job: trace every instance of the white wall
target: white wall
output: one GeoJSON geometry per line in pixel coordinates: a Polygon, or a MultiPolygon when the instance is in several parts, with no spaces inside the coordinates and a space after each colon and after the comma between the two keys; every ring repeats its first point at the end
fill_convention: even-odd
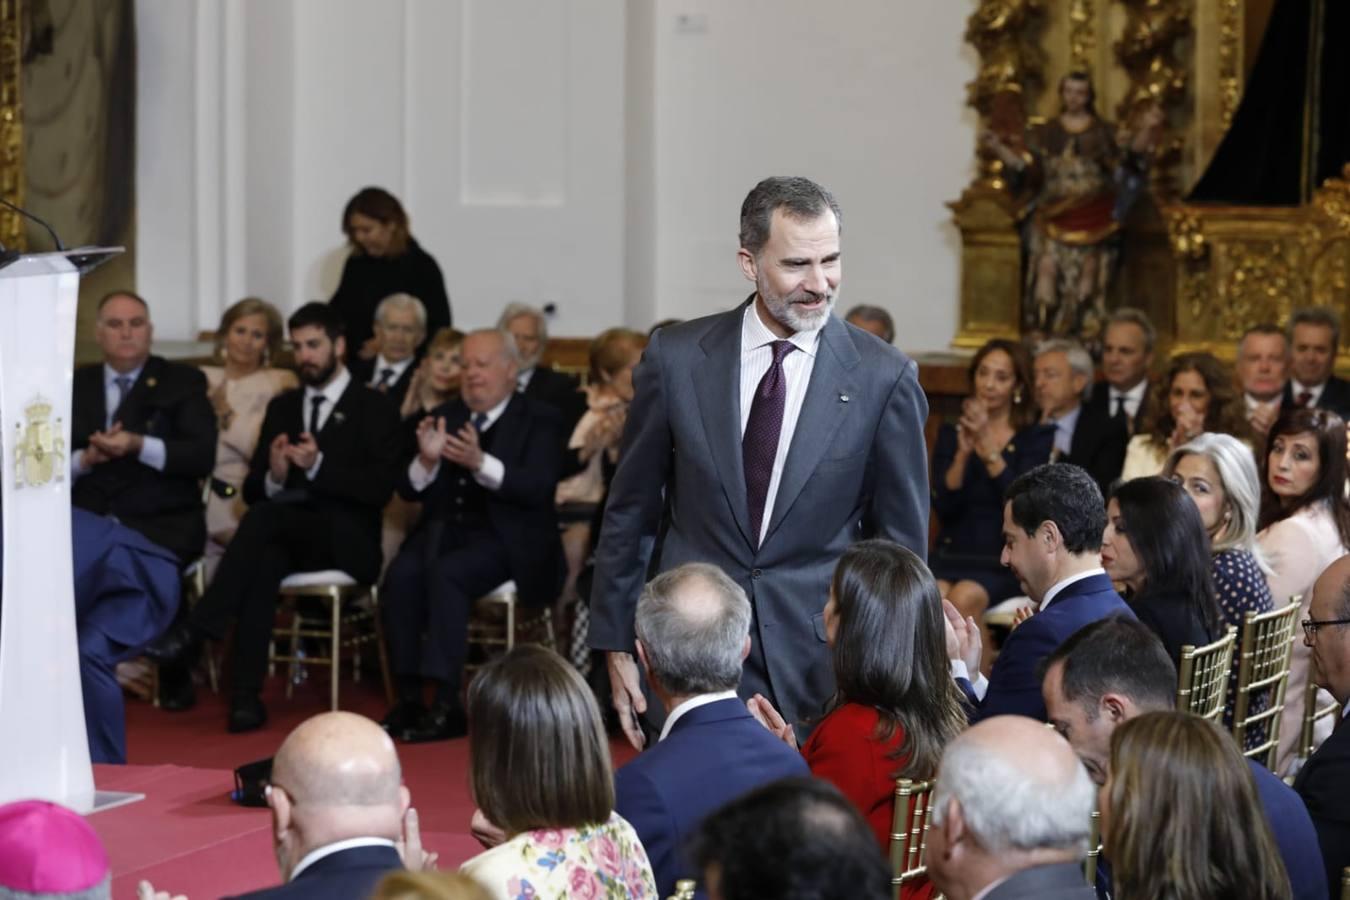
{"type": "Polygon", "coordinates": [[[333,290],[343,253],[338,219],[347,197],[366,184],[383,184],[406,201],[417,237],[443,265],[458,325],[486,325],[508,299],[557,303],[556,335],[585,335],[620,321],[643,329],[660,317],[688,317],[736,303],[748,290],[733,262],[739,202],[757,179],[772,173],[803,173],[835,191],[845,216],[843,305],[880,302],[898,315],[907,349],[941,349],[955,330],[958,240],[944,205],[969,181],[974,122],[963,106],[964,83],[974,77],[974,55],[960,43],[969,3],[872,0],[823,5],[809,0],[361,0],[139,0],[138,286],[152,300],[160,336],[182,338],[214,325],[220,310],[244,294],[261,294],[288,309],[333,290]]]}

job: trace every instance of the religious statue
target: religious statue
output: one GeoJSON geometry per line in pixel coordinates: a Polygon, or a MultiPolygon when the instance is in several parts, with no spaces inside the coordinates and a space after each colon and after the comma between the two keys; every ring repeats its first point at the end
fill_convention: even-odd
{"type": "Polygon", "coordinates": [[[1072,72],[1060,80],[1061,113],[1054,119],[1028,127],[1022,133],[997,126],[981,135],[982,144],[1004,163],[1013,192],[1028,191],[1034,196],[1023,220],[1026,261],[1022,330],[1038,337],[1067,335],[1095,350],[1105,318],[1107,289],[1116,268],[1120,247],[1119,232],[1131,205],[1145,181],[1150,158],[1161,132],[1163,114],[1156,104],[1140,111],[1138,128],[1117,133],[1095,111],[1093,86],[1087,73],[1072,72]]]}

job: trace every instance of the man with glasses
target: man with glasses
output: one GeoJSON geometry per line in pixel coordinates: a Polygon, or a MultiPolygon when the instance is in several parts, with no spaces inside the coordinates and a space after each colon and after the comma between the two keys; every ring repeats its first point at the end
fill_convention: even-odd
{"type": "Polygon", "coordinates": [[[1342,708],[1338,726],[1298,773],[1293,786],[1308,808],[1318,835],[1329,885],[1339,884],[1342,869],[1350,864],[1350,727],[1343,727],[1350,691],[1350,556],[1344,556],[1328,567],[1315,584],[1308,618],[1303,621],[1305,645],[1311,649],[1314,662],[1313,677],[1320,686],[1330,691],[1342,708]]]}

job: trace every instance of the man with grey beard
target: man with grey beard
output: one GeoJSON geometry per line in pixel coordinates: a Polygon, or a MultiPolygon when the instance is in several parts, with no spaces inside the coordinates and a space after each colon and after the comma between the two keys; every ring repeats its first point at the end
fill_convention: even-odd
{"type": "Polygon", "coordinates": [[[734,310],[662,328],[653,337],[634,376],[635,395],[596,553],[590,637],[592,647],[607,652],[613,700],[630,743],[643,746],[643,713],[648,730],[659,730],[659,706],[644,697],[634,656],[634,611],[651,563],[650,549],[660,538],[654,568],[660,572],[694,560],[718,566],[744,588],[752,603],[751,644],[739,690],[743,698],[762,692],[792,724],[818,715],[834,689],[822,612],[835,562],[849,543],[868,537],[886,537],[922,555],[926,554],[929,492],[923,428],[928,409],[913,360],[832,315],[841,280],[840,209],[830,192],[802,177],[772,177],[759,183],[742,203],[738,263],[756,291],[734,310]]]}

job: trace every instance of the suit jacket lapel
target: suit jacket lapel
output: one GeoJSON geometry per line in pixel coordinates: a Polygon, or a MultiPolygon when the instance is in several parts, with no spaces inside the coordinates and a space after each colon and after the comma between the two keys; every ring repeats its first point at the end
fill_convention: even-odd
{"type": "Polygon", "coordinates": [[[694,369],[693,382],[711,458],[720,476],[720,482],[738,528],[753,548],[755,541],[751,540],[741,444],[740,375],[741,346],[740,341],[741,325],[746,303],[723,315],[699,343],[706,359],[694,369]]]}
{"type": "Polygon", "coordinates": [[[145,412],[159,379],[164,362],[161,358],[150,356],[146,361],[121,406],[112,413],[127,429],[134,431],[143,431],[148,423],[148,417],[145,412]]]}
{"type": "Polygon", "coordinates": [[[822,331],[810,380],[792,439],[774,504],[772,517],[765,538],[766,544],[781,524],[837,433],[849,408],[847,398],[858,394],[852,372],[861,360],[843,323],[831,315],[822,331]]]}
{"type": "Polygon", "coordinates": [[[513,394],[502,414],[489,430],[493,433],[492,455],[503,461],[516,459],[519,455],[519,449],[525,438],[524,415],[524,404],[529,401],[520,394],[513,394]]]}
{"type": "MultiPolygon", "coordinates": [[[[333,409],[324,422],[315,438],[323,448],[325,438],[331,440],[341,433],[349,417],[355,414],[358,401],[357,396],[358,392],[367,389],[363,383],[352,377],[333,409]]],[[[309,412],[302,391],[302,417],[308,418],[309,412]]],[[[309,423],[305,422],[302,427],[307,429],[309,423]]]]}

